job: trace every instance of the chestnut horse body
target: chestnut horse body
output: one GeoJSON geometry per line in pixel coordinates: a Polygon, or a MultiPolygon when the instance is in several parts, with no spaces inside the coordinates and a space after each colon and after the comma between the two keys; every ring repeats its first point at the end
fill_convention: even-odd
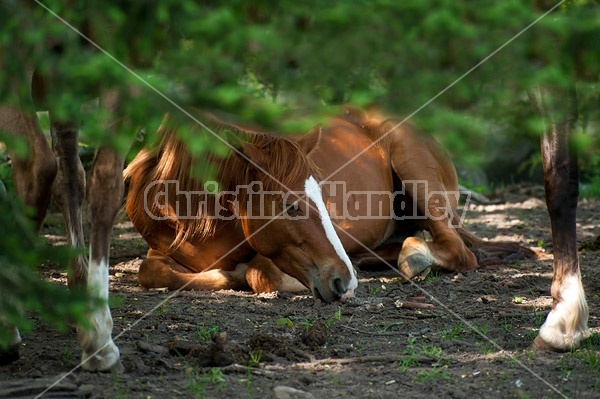
{"type": "MultiPolygon", "coordinates": [[[[218,216],[213,209],[203,213],[197,208],[183,216],[174,214],[203,185],[187,176],[194,162],[171,128],[162,128],[162,143],[152,151],[144,151],[128,167],[124,175],[131,180],[126,206],[128,214],[151,248],[140,268],[139,281],[146,287],[202,289],[240,288],[247,284],[256,292],[293,289],[305,286],[325,300],[339,299],[339,295],[326,295],[314,289],[314,279],[308,278],[309,273],[328,274],[324,266],[335,265],[347,252],[358,266],[365,267],[383,260],[397,263],[404,279],[409,279],[431,268],[440,268],[453,271],[474,269],[481,263],[513,260],[533,253],[514,243],[486,242],[475,237],[462,226],[457,210],[459,193],[456,173],[452,163],[432,137],[421,134],[406,126],[398,127],[397,121],[368,116],[356,109],[293,141],[268,134],[269,140],[288,143],[290,150],[284,156],[256,142],[257,133],[238,131],[239,137],[251,140],[240,148],[254,163],[242,162],[241,154],[233,154],[215,164],[219,174],[217,180],[226,180],[226,192],[238,191],[237,186],[259,185],[262,189],[253,191],[263,200],[250,201],[247,194],[236,206],[222,194],[217,195],[224,207],[218,216]],[[300,218],[275,217],[285,211],[277,196],[263,193],[275,190],[285,197],[291,190],[297,193],[300,218]],[[433,239],[429,242],[410,236],[401,243],[399,236],[406,237],[419,230],[429,230],[433,239]],[[310,179],[320,179],[318,199],[305,190],[310,179]],[[216,215],[217,220],[210,234],[197,227],[216,215]],[[246,217],[248,207],[254,207],[253,215],[269,210],[267,224],[262,218],[246,217]],[[290,163],[304,169],[292,179],[284,172],[290,163]],[[339,240],[344,250],[324,251],[322,242],[332,242],[335,248],[339,240]],[[306,224],[313,219],[335,224],[335,231],[328,231],[319,223],[306,224]],[[283,180],[288,182],[265,189],[266,182],[283,180]],[[166,186],[178,182],[179,197],[166,186]],[[147,208],[147,203],[155,203],[154,209],[147,208]],[[161,184],[161,190],[148,190],[161,184]],[[279,161],[264,162],[272,157],[279,161]],[[264,174],[256,169],[264,166],[264,174]],[[230,176],[244,176],[234,180],[230,176]]],[[[203,193],[201,203],[211,196],[203,193]]]]}

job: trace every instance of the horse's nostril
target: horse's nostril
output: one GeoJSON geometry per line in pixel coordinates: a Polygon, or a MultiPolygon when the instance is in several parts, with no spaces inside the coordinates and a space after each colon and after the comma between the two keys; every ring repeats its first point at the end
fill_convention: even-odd
{"type": "Polygon", "coordinates": [[[342,281],[342,279],[338,277],[332,279],[331,284],[332,291],[338,296],[341,297],[346,293],[348,289],[348,285],[342,281]]]}

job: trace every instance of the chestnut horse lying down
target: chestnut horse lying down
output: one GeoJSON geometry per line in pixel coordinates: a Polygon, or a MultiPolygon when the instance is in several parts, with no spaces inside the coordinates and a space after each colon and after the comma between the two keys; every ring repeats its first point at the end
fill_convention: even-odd
{"type": "MultiPolygon", "coordinates": [[[[482,241],[467,230],[457,212],[458,188],[456,172],[452,163],[432,137],[420,134],[394,120],[372,117],[355,109],[299,138],[291,139],[223,124],[216,129],[229,133],[236,150],[224,158],[191,156],[184,143],[177,138],[175,128],[167,123],[160,129],[161,142],[156,148],[142,151],[123,173],[130,183],[126,206],[129,217],[151,247],[138,272],[142,286],[209,290],[250,288],[256,292],[310,289],[315,297],[329,302],[352,295],[358,283],[349,255],[358,267],[368,267],[383,261],[395,261],[403,278],[408,280],[430,268],[458,271],[475,269],[479,264],[506,262],[536,255],[515,243],[482,241]],[[205,182],[193,177],[192,172],[203,160],[217,171],[217,182],[205,182]],[[432,236],[431,242],[412,236],[417,230],[428,230],[432,236]]],[[[566,350],[577,346],[589,333],[587,326],[588,313],[580,277],[576,253],[563,255],[559,250],[552,289],[553,309],[534,344],[536,348],[566,350]]],[[[569,131],[548,126],[543,138],[555,145],[542,146],[545,163],[547,197],[555,241],[559,224],[560,207],[551,202],[564,197],[554,189],[566,183],[559,173],[549,173],[568,151],[564,138],[569,131]]],[[[561,223],[574,226],[576,196],[574,201],[558,203],[571,210],[561,223]]],[[[575,234],[557,233],[565,240],[575,241],[575,234]]]]}
{"type": "Polygon", "coordinates": [[[459,193],[456,173],[452,163],[432,137],[416,133],[408,127],[395,127],[396,121],[371,118],[359,111],[353,110],[296,140],[222,125],[220,129],[235,130],[239,152],[222,159],[212,158],[211,162],[218,172],[218,195],[210,194],[208,185],[189,176],[195,162],[172,128],[161,128],[162,142],[153,151],[143,151],[127,168],[124,175],[131,180],[126,206],[129,216],[151,248],[139,271],[140,283],[146,287],[159,287],[214,290],[251,288],[255,292],[309,288],[317,298],[330,302],[352,292],[358,283],[347,253],[360,268],[386,260],[398,265],[404,279],[409,279],[431,268],[454,271],[475,269],[481,263],[512,261],[527,256],[533,256],[533,252],[514,243],[485,242],[475,237],[462,225],[456,210],[459,193]],[[411,235],[419,230],[428,230],[433,238],[429,243],[411,235]],[[409,237],[399,243],[398,236],[409,237]]]}

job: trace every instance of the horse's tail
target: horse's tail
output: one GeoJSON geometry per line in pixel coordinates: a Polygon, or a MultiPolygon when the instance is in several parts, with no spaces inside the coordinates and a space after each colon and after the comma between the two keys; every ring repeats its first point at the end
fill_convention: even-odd
{"type": "Polygon", "coordinates": [[[471,233],[466,227],[462,226],[455,229],[469,250],[474,253],[480,266],[484,266],[500,264],[507,264],[514,263],[519,260],[526,259],[533,259],[538,258],[538,254],[534,251],[515,242],[505,241],[485,241],[471,233]]]}

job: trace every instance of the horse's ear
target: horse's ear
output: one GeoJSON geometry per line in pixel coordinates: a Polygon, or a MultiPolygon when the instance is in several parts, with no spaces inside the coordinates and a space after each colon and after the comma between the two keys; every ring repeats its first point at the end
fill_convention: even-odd
{"type": "Polygon", "coordinates": [[[311,152],[320,140],[322,132],[322,126],[316,126],[308,133],[300,138],[297,143],[304,154],[307,154],[311,152]]]}

